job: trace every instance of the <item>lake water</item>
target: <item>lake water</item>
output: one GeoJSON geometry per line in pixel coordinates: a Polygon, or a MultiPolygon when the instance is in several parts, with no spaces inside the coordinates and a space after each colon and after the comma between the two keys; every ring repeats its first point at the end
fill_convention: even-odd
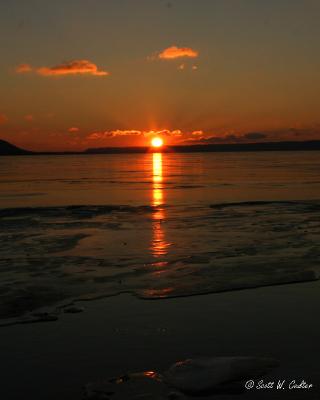
{"type": "Polygon", "coordinates": [[[0,157],[0,294],[2,298],[0,317],[16,317],[44,306],[51,306],[76,298],[86,299],[126,292],[145,298],[180,296],[290,282],[317,279],[319,274],[320,194],[320,152],[262,152],[250,153],[132,154],[0,157]]]}
{"type": "Polygon", "coordinates": [[[259,200],[281,200],[318,199],[320,192],[320,161],[319,152],[309,152],[214,153],[165,154],[127,154],[60,156],[40,156],[0,157],[0,207],[72,205],[77,204],[110,204],[153,205],[156,197],[161,195],[161,202],[168,205],[207,205],[216,202],[229,202],[259,200]]]}

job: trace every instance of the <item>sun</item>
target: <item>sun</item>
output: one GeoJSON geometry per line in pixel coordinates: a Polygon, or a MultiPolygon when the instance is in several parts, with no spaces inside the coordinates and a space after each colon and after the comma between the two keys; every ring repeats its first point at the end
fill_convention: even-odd
{"type": "Polygon", "coordinates": [[[151,141],[151,146],[155,148],[159,148],[163,146],[163,139],[159,137],[154,137],[151,141]]]}

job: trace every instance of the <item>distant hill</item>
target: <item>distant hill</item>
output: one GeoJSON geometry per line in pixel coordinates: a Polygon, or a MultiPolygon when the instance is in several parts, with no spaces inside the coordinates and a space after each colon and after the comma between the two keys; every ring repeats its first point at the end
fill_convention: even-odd
{"type": "MultiPolygon", "coordinates": [[[[161,148],[161,152],[175,152],[179,153],[200,152],[235,152],[278,151],[303,151],[320,150],[320,143],[319,139],[314,141],[298,141],[276,142],[245,143],[223,144],[206,144],[184,145],[169,146],[161,148]]],[[[98,154],[121,153],[134,153],[155,152],[160,151],[149,147],[105,147],[101,148],[89,148],[83,152],[87,154],[98,154]]]]}
{"type": "MultiPolygon", "coordinates": [[[[276,142],[244,143],[222,144],[203,144],[187,145],[165,146],[160,150],[163,153],[168,153],[172,152],[179,153],[204,152],[248,152],[271,151],[320,151],[320,140],[315,140],[311,141],[298,141],[276,142]]],[[[159,150],[148,147],[150,146],[130,147],[113,147],[89,148],[81,152],[72,151],[58,152],[34,152],[25,150],[13,145],[6,141],[0,139],[0,155],[45,155],[92,154],[107,154],[130,153],[136,153],[159,152],[159,150]]]]}
{"type": "Polygon", "coordinates": [[[33,152],[22,149],[4,140],[1,140],[0,138],[0,155],[22,155],[33,154],[33,152]]]}

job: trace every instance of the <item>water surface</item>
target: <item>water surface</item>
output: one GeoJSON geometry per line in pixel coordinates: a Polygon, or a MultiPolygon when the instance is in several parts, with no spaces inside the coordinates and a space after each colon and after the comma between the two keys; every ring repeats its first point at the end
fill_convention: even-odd
{"type": "Polygon", "coordinates": [[[1,317],[18,316],[41,307],[76,298],[87,298],[129,292],[143,298],[163,298],[317,279],[319,274],[320,194],[320,160],[318,152],[266,152],[262,153],[127,154],[105,155],[1,157],[0,162],[0,272],[1,317]]]}

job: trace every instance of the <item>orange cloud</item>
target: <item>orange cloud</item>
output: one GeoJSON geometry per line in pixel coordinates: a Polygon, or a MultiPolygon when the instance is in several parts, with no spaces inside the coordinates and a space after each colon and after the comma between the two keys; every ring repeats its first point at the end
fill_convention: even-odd
{"type": "Polygon", "coordinates": [[[25,63],[18,65],[15,70],[18,73],[25,73],[32,72],[33,68],[28,64],[25,63]]]}
{"type": "Polygon", "coordinates": [[[107,132],[94,132],[89,135],[88,135],[86,139],[93,140],[104,139],[109,137],[113,137],[111,136],[113,135],[106,131],[107,132]]]}
{"type": "Polygon", "coordinates": [[[106,132],[110,134],[109,135],[114,137],[117,136],[132,136],[141,135],[142,133],[141,131],[137,130],[113,130],[115,131],[108,132],[106,132]]]}
{"type": "Polygon", "coordinates": [[[201,130],[197,130],[199,131],[194,131],[193,130],[192,135],[197,136],[202,136],[203,135],[203,131],[201,130]]]}
{"type": "Polygon", "coordinates": [[[141,134],[146,137],[157,136],[172,136],[170,137],[177,136],[182,136],[183,134],[184,133],[180,130],[169,130],[166,129],[162,130],[157,130],[141,131],[141,134]]]}
{"type": "Polygon", "coordinates": [[[70,127],[68,130],[68,132],[73,133],[75,133],[79,131],[80,129],[77,127],[70,127]]]}
{"type": "Polygon", "coordinates": [[[87,74],[88,75],[101,76],[105,76],[109,75],[109,72],[98,69],[97,65],[87,60],[74,60],[67,63],[51,67],[42,67],[37,69],[36,71],[39,75],[46,76],[55,76],[87,74]]]}
{"type": "Polygon", "coordinates": [[[74,60],[69,62],[61,64],[51,67],[46,67],[34,68],[27,64],[21,64],[16,67],[16,73],[25,73],[33,71],[39,75],[44,76],[55,76],[78,75],[108,76],[110,73],[106,71],[99,69],[96,64],[88,60],[74,60]]]}
{"type": "MultiPolygon", "coordinates": [[[[180,71],[183,71],[187,69],[187,68],[186,64],[183,63],[181,64],[176,68],[180,71]]],[[[199,68],[195,65],[194,65],[189,68],[188,66],[188,69],[192,70],[190,71],[195,71],[199,68]]]]}
{"type": "Polygon", "coordinates": [[[93,140],[102,139],[119,136],[135,136],[142,135],[142,131],[136,130],[115,130],[113,131],[95,132],[86,137],[88,138],[86,139],[93,140]]]}
{"type": "Polygon", "coordinates": [[[148,131],[136,130],[112,130],[114,131],[94,132],[87,136],[87,139],[92,140],[102,139],[120,136],[142,136],[147,137],[160,135],[165,136],[173,136],[178,137],[183,135],[183,132],[180,130],[152,130],[148,131]]]}
{"type": "Polygon", "coordinates": [[[198,51],[191,49],[193,48],[186,47],[182,47],[172,46],[167,48],[158,54],[158,58],[161,59],[168,60],[180,58],[195,58],[199,55],[198,51]]]}

